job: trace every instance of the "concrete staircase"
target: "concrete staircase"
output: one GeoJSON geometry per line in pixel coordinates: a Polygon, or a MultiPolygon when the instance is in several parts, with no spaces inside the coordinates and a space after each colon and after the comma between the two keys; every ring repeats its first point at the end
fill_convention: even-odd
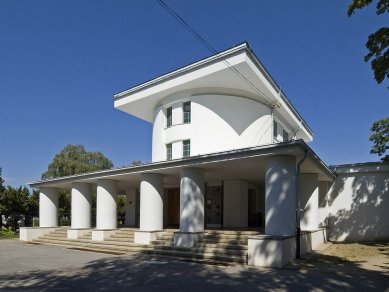
{"type": "Polygon", "coordinates": [[[151,248],[142,251],[143,253],[168,256],[185,260],[197,261],[201,262],[217,264],[232,264],[230,263],[247,264],[248,237],[258,235],[259,231],[239,231],[217,230],[207,230],[207,232],[193,248],[184,248],[174,247],[174,233],[169,231],[165,234],[161,236],[155,241],[151,243],[151,248]]]}
{"type": "Polygon", "coordinates": [[[67,228],[59,228],[33,241],[33,243],[50,244],[65,246],[71,249],[99,252],[113,254],[138,253],[146,255],[151,255],[162,256],[180,260],[191,261],[213,264],[220,264],[225,265],[233,263],[240,264],[247,264],[248,237],[259,234],[259,231],[243,231],[221,230],[208,230],[196,245],[194,248],[182,248],[174,246],[174,234],[177,230],[171,229],[167,229],[165,233],[161,235],[149,245],[134,245],[134,231],[137,229],[129,228],[125,228],[119,229],[105,241],[91,241],[91,231],[76,240],[67,238],[67,228]]]}
{"type": "Polygon", "coordinates": [[[100,252],[112,254],[121,254],[140,251],[143,247],[134,244],[134,229],[128,229],[126,228],[120,229],[112,235],[106,240],[102,241],[92,241],[91,238],[92,233],[91,231],[77,239],[67,239],[67,228],[59,228],[33,241],[33,243],[50,244],[65,246],[71,248],[80,250],[100,252]]]}

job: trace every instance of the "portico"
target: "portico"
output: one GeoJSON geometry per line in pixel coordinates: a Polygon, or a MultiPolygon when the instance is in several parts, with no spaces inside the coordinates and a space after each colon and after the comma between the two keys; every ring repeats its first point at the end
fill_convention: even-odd
{"type": "Polygon", "coordinates": [[[314,230],[318,228],[317,210],[319,186],[321,182],[331,182],[332,174],[305,143],[300,140],[282,144],[262,146],[236,151],[206,155],[184,160],[176,160],[80,175],[33,183],[33,186],[40,189],[40,211],[42,215],[41,227],[58,227],[57,214],[58,189],[70,189],[72,196],[71,225],[68,234],[68,238],[76,238],[89,230],[93,230],[93,240],[104,240],[117,226],[117,212],[116,199],[118,194],[127,194],[126,225],[136,227],[136,216],[139,211],[139,228],[135,233],[135,243],[147,244],[154,240],[158,234],[163,233],[168,223],[166,213],[178,207],[169,203],[169,189],[175,189],[179,186],[179,230],[174,237],[174,246],[193,247],[206,228],[249,228],[249,189],[254,190],[257,201],[256,213],[262,213],[264,227],[259,224],[252,227],[268,235],[283,236],[294,236],[296,228],[296,163],[303,155],[304,151],[310,151],[308,157],[301,170],[300,181],[300,200],[302,209],[301,225],[304,230],[314,230]],[[91,227],[91,194],[96,191],[96,227],[91,227]],[[213,193],[206,194],[215,187],[221,190],[220,200],[215,203],[217,207],[213,209],[210,201],[213,193]],[[214,211],[219,213],[219,221],[211,221],[214,211]],[[140,204],[138,211],[136,204],[138,189],[140,204]]]}

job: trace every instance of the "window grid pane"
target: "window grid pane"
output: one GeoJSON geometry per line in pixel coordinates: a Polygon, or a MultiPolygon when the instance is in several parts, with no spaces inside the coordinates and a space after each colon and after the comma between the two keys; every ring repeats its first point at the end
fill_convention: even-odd
{"type": "Polygon", "coordinates": [[[172,124],[172,107],[168,107],[170,108],[167,108],[167,114],[166,112],[167,120],[167,127],[170,127],[172,124]]]}
{"type": "Polygon", "coordinates": [[[288,134],[284,129],[283,132],[283,141],[285,142],[289,140],[289,138],[288,134]]]}
{"type": "Polygon", "coordinates": [[[191,104],[190,102],[187,102],[183,103],[183,122],[186,123],[190,123],[191,121],[191,104]]]}
{"type": "Polygon", "coordinates": [[[170,143],[171,144],[167,144],[166,147],[166,154],[167,160],[172,160],[172,144],[170,143]]]}
{"type": "Polygon", "coordinates": [[[190,140],[184,140],[183,143],[183,157],[189,157],[190,155],[190,140]]]}
{"type": "Polygon", "coordinates": [[[276,140],[277,139],[278,131],[277,127],[277,123],[275,120],[273,123],[273,136],[276,140]]]}

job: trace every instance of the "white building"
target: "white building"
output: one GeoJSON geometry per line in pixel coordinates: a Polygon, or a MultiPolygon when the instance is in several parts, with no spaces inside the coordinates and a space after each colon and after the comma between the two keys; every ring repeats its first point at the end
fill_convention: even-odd
{"type": "Polygon", "coordinates": [[[140,227],[135,233],[135,243],[148,244],[169,226],[180,227],[174,236],[174,244],[178,247],[193,247],[208,228],[233,229],[259,229],[263,234],[249,239],[248,248],[248,264],[267,266],[282,266],[294,257],[296,231],[300,225],[304,232],[301,250],[306,251],[325,240],[325,232],[318,227],[326,226],[329,214],[327,193],[336,176],[307,145],[313,138],[313,132],[274,81],[247,44],[243,43],[235,47],[114,95],[114,107],[153,124],[152,143],[152,162],[144,165],[108,170],[34,182],[29,185],[40,190],[40,229],[22,229],[21,239],[29,240],[47,232],[50,228],[58,226],[58,189],[71,189],[72,199],[71,227],[68,231],[68,237],[77,238],[87,229],[93,229],[92,240],[103,240],[117,229],[117,214],[116,198],[118,194],[127,194],[126,225],[140,227]],[[91,227],[91,198],[93,192],[97,193],[96,228],[91,227]]]}

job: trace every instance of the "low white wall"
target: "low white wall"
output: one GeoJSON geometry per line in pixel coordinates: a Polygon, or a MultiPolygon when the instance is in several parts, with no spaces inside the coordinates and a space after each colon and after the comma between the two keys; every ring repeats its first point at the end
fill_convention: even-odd
{"type": "Polygon", "coordinates": [[[21,227],[20,230],[19,237],[21,241],[25,241],[28,242],[38,238],[49,233],[54,230],[58,228],[56,227],[21,227]]]}
{"type": "Polygon", "coordinates": [[[337,175],[336,179],[329,192],[329,206],[330,212],[328,220],[329,238],[332,241],[374,241],[389,240],[389,163],[363,163],[365,164],[344,165],[333,167],[337,175]]]}
{"type": "MultiPolygon", "coordinates": [[[[261,236],[250,237],[248,241],[248,264],[257,266],[281,268],[293,260],[296,255],[296,236],[279,236],[259,235],[261,236]]],[[[303,231],[300,237],[300,254],[302,255],[316,249],[327,241],[326,230],[323,229],[312,231],[303,231]]]]}

